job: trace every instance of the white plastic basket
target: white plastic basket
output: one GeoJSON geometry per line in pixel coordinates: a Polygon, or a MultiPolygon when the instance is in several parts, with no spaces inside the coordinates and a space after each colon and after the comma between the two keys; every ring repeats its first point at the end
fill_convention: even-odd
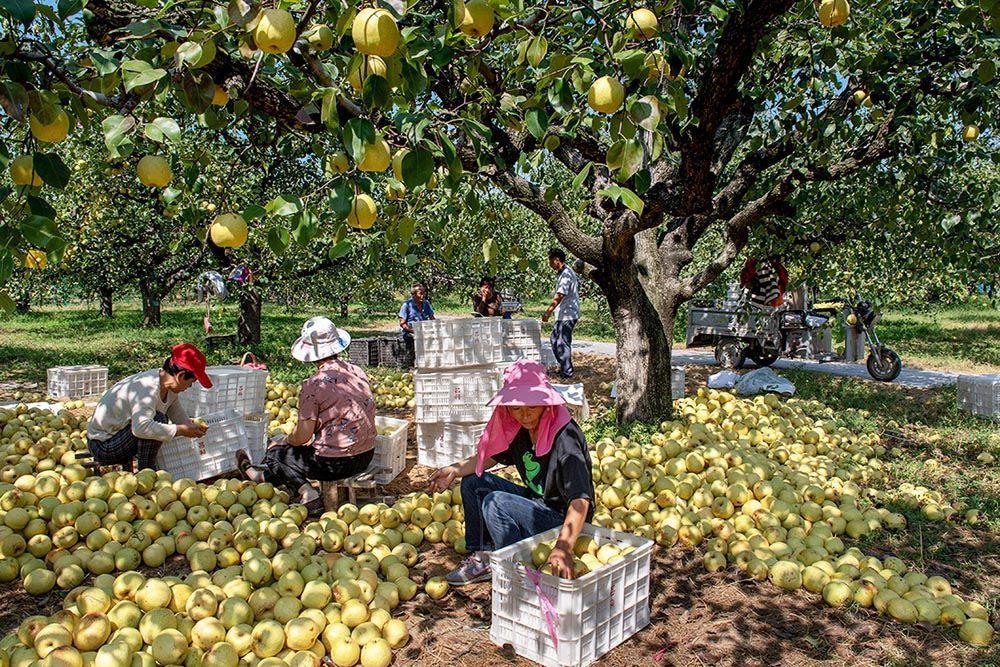
{"type": "Polygon", "coordinates": [[[567,385],[554,384],[553,387],[563,398],[566,402],[566,406],[570,411],[576,421],[581,423],[589,417],[590,413],[589,404],[586,397],[583,383],[567,385]]]}
{"type": "Polygon", "coordinates": [[[180,394],[180,402],[189,415],[200,417],[231,409],[242,415],[252,415],[264,412],[267,389],[266,384],[268,373],[262,370],[257,370],[235,365],[208,367],[206,370],[213,384],[211,389],[202,388],[197,382],[188,390],[180,394]]]}
{"type": "Polygon", "coordinates": [[[107,390],[108,380],[108,371],[107,367],[97,365],[58,366],[47,370],[47,392],[50,397],[58,398],[75,399],[103,394],[107,390]]]}
{"type": "Polygon", "coordinates": [[[683,398],[685,394],[685,387],[686,375],[684,367],[675,366],[671,366],[671,395],[672,399],[676,399],[683,398]]]}
{"type": "Polygon", "coordinates": [[[644,538],[584,523],[581,534],[589,536],[599,543],[614,542],[635,548],[617,562],[602,567],[576,579],[564,579],[541,574],[537,590],[521,561],[531,562],[531,549],[537,543],[554,539],[561,529],[555,528],[491,553],[492,585],[492,621],[489,638],[498,646],[511,645],[517,654],[549,667],[584,667],[622,643],[649,623],[649,595],[650,561],[653,542],[644,538]],[[558,617],[554,622],[558,646],[553,642],[540,600],[540,592],[551,602],[558,617]]]}
{"type": "Polygon", "coordinates": [[[374,481],[378,484],[386,484],[392,481],[402,472],[405,467],[408,421],[403,419],[398,419],[380,416],[376,416],[376,427],[393,427],[394,429],[391,433],[377,436],[373,461],[369,469],[374,473],[374,481]]]}
{"type": "Polygon", "coordinates": [[[492,408],[486,405],[502,385],[501,375],[496,366],[491,365],[474,368],[443,371],[419,371],[414,374],[415,418],[416,423],[433,423],[440,422],[471,423],[488,421],[492,413],[492,408]]]}
{"type": "MultiPolygon", "coordinates": [[[[538,361],[542,359],[543,351],[543,340],[541,334],[541,321],[533,319],[502,319],[501,323],[502,335],[500,354],[502,361],[510,362],[522,359],[526,359],[538,361]]],[[[546,339],[544,347],[549,347],[546,339]]]]}
{"type": "Polygon", "coordinates": [[[267,430],[270,418],[268,412],[254,415],[246,415],[244,418],[244,426],[247,438],[247,450],[253,462],[259,462],[262,458],[267,445],[268,437],[267,430]]]}
{"type": "Polygon", "coordinates": [[[419,423],[416,426],[418,456],[418,464],[436,468],[451,464],[469,457],[476,453],[479,440],[487,424],[419,423]]]}
{"type": "Polygon", "coordinates": [[[170,473],[176,478],[186,477],[198,481],[221,475],[235,470],[235,454],[238,449],[248,447],[247,433],[244,418],[237,411],[230,409],[214,414],[199,417],[209,425],[206,434],[200,438],[190,438],[178,437],[161,445],[156,460],[157,467],[170,473]]]}
{"type": "Polygon", "coordinates": [[[958,406],[962,409],[978,415],[1000,420],[1000,375],[960,375],[957,380],[956,389],[958,406]]]}
{"type": "Polygon", "coordinates": [[[502,350],[503,331],[501,318],[463,318],[450,320],[435,320],[414,322],[415,363],[417,368],[424,369],[456,368],[467,366],[479,366],[503,361],[502,350]]]}

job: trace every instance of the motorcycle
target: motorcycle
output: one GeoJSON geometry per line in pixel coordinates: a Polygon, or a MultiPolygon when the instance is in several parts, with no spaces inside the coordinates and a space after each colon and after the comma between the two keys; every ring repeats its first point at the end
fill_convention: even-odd
{"type": "Polygon", "coordinates": [[[902,363],[898,354],[892,349],[882,345],[875,330],[875,325],[882,316],[873,307],[871,303],[862,298],[859,293],[855,293],[855,299],[845,302],[845,308],[848,312],[847,322],[858,328],[864,336],[869,352],[866,362],[866,366],[869,373],[874,379],[884,382],[890,382],[897,378],[902,369],[902,363]]]}

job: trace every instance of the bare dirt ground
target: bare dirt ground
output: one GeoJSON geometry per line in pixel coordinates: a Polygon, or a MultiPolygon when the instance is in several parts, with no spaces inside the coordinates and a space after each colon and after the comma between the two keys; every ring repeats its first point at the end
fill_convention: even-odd
{"type": "MultiPolygon", "coordinates": [[[[902,625],[867,610],[831,609],[810,593],[789,594],[747,578],[732,568],[711,575],[701,566],[701,551],[679,546],[654,550],[650,598],[651,622],[647,627],[595,663],[601,666],[697,667],[818,666],[850,665],[862,667],[890,665],[929,666],[1000,665],[1000,648],[976,649],[959,641],[954,630],[902,625]]],[[[435,602],[422,593],[395,611],[409,626],[412,640],[396,654],[395,666],[486,666],[515,667],[536,664],[490,642],[490,585],[485,583],[451,591],[444,599],[435,602]]],[[[955,570],[953,562],[976,562],[975,577],[964,582],[974,597],[995,596],[1000,587],[1000,565],[996,541],[984,531],[955,527],[924,537],[919,554],[903,544],[893,553],[887,549],[869,549],[882,556],[894,553],[927,571],[963,581],[970,573],[955,570]],[[937,541],[947,542],[947,556],[937,561],[933,547],[937,541]]],[[[18,583],[0,586],[0,632],[7,633],[30,614],[51,614],[61,606],[61,592],[35,598],[26,594],[18,583]]],[[[613,380],[613,360],[579,355],[578,377],[585,385],[592,407],[611,404],[603,384],[613,380]]],[[[405,473],[379,492],[393,496],[424,488],[431,469],[416,464],[415,436],[411,425],[405,473]]],[[[448,572],[462,557],[443,545],[424,545],[421,561],[411,575],[420,580],[448,572]]],[[[687,367],[688,395],[703,382],[709,368],[687,367]]],[[[176,556],[157,575],[184,573],[186,563],[176,556]]],[[[407,411],[398,411],[396,416],[411,417],[407,411]]]]}

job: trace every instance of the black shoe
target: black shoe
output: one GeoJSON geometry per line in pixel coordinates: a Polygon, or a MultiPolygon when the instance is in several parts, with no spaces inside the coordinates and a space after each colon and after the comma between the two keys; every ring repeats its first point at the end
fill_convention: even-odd
{"type": "Polygon", "coordinates": [[[247,480],[251,480],[252,481],[248,471],[252,466],[252,462],[247,451],[241,448],[236,451],[235,456],[237,469],[242,477],[247,480]]]}
{"type": "Polygon", "coordinates": [[[322,496],[305,503],[309,518],[310,517],[316,517],[321,515],[324,513],[325,509],[322,496]]]}

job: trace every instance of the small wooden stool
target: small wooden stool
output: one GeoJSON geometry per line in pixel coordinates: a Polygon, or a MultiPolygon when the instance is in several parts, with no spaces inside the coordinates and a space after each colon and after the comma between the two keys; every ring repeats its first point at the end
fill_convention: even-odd
{"type": "Polygon", "coordinates": [[[335,510],[341,504],[340,497],[340,489],[346,490],[347,501],[357,506],[357,489],[374,489],[378,486],[374,479],[377,471],[374,467],[352,477],[334,481],[325,481],[320,483],[325,511],[335,510]]]}

